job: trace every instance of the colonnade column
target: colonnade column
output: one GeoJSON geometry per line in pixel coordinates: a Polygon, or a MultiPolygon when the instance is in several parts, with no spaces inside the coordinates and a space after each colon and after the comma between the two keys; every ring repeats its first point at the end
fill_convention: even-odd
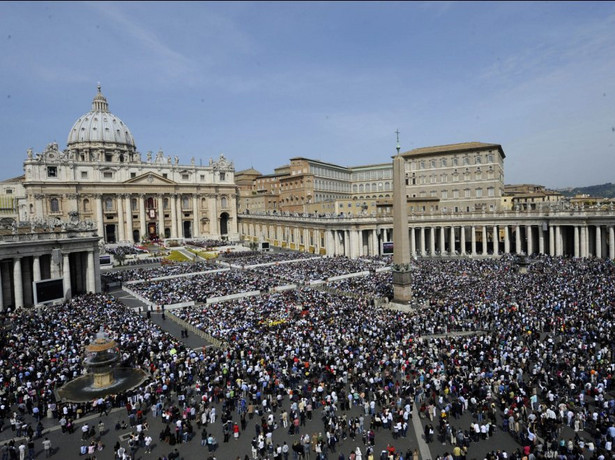
{"type": "Polygon", "coordinates": [[[123,195],[117,195],[116,200],[117,204],[118,226],[118,241],[120,242],[125,240],[124,216],[123,201],[123,195]]]}
{"type": "Polygon", "coordinates": [[[200,237],[200,227],[199,229],[200,216],[199,201],[196,192],[193,196],[193,226],[192,237],[196,238],[200,237]]]}
{"type": "Polygon", "coordinates": [[[466,252],[466,237],[465,233],[466,227],[462,226],[460,228],[460,254],[465,256],[466,252]]]}
{"type": "Polygon", "coordinates": [[[94,252],[95,251],[91,250],[87,252],[87,284],[86,288],[87,292],[96,293],[95,269],[95,265],[94,252]]]}
{"type": "Polygon", "coordinates": [[[595,237],[595,254],[596,258],[602,258],[602,242],[601,227],[597,224],[595,231],[596,232],[595,237]]]}
{"type": "Polygon", "coordinates": [[[134,242],[133,231],[132,212],[132,208],[131,195],[129,194],[125,196],[126,202],[125,201],[126,209],[126,214],[127,232],[126,239],[132,243],[134,242]]]}
{"type": "Polygon", "coordinates": [[[165,238],[164,217],[164,200],[162,195],[158,195],[157,197],[158,205],[158,236],[161,240],[165,238]]]}
{"type": "Polygon", "coordinates": [[[615,259],[615,229],[612,225],[608,228],[609,240],[609,257],[612,261],[613,260],[615,259]]]}
{"type": "Polygon", "coordinates": [[[430,253],[432,257],[435,256],[436,250],[436,234],[435,236],[436,230],[434,226],[430,227],[430,253]]]}
{"type": "Polygon", "coordinates": [[[562,240],[561,232],[561,228],[558,224],[555,228],[555,233],[556,251],[556,255],[559,256],[563,255],[562,240]]]}
{"type": "Polygon", "coordinates": [[[455,253],[455,228],[456,227],[452,226],[450,228],[450,255],[454,255],[455,253]]]}
{"type": "Polygon", "coordinates": [[[106,236],[104,230],[103,204],[102,199],[102,195],[97,193],[96,198],[97,226],[98,236],[104,239],[102,240],[106,242],[106,236]]]}
{"type": "Polygon", "coordinates": [[[147,233],[147,229],[146,220],[147,220],[145,208],[145,194],[139,194],[139,209],[140,231],[140,236],[141,240],[145,239],[149,236],[147,233]]]}
{"type": "Polygon", "coordinates": [[[372,229],[371,242],[371,255],[375,256],[379,255],[378,240],[378,233],[376,229],[372,229]]]}
{"type": "Polygon", "coordinates": [[[579,259],[580,255],[580,243],[579,239],[580,239],[579,231],[579,227],[575,225],[574,228],[574,257],[579,259]]]}
{"type": "Polygon", "coordinates": [[[587,230],[586,226],[581,226],[580,231],[580,257],[587,257],[588,253],[587,242],[587,230]]]}
{"type": "Polygon", "coordinates": [[[22,275],[21,258],[17,257],[13,259],[13,270],[14,290],[15,308],[23,308],[23,288],[22,275]]]}
{"type": "Polygon", "coordinates": [[[487,255],[487,228],[488,227],[484,226],[482,228],[482,255],[485,256],[487,255]]]}
{"type": "Polygon", "coordinates": [[[476,255],[476,228],[475,226],[471,226],[471,255],[474,256],[476,255]]]}
{"type": "Polygon", "coordinates": [[[2,282],[2,278],[1,269],[0,272],[0,311],[4,311],[3,295],[2,282]]]}
{"type": "MultiPolygon", "coordinates": [[[[553,225],[549,225],[549,255],[554,257],[555,253],[555,230],[553,227],[553,225]]],[[[580,250],[583,251],[583,249],[580,250]]]]}
{"type": "Polygon", "coordinates": [[[440,241],[440,254],[443,255],[445,254],[445,227],[441,227],[443,226],[439,227],[440,241]]]}
{"type": "Polygon", "coordinates": [[[510,252],[510,248],[509,229],[507,225],[504,228],[504,252],[505,254],[509,254],[510,252]]]}
{"type": "Polygon", "coordinates": [[[533,246],[533,242],[532,227],[533,226],[530,225],[526,226],[527,246],[526,251],[527,255],[531,255],[534,251],[533,246]]]}
{"type": "MultiPolygon", "coordinates": [[[[358,249],[359,243],[358,238],[357,231],[353,230],[348,230],[348,237],[349,235],[348,242],[349,250],[347,254],[352,259],[356,258],[360,255],[358,249]]],[[[309,244],[304,240],[304,245],[306,246],[309,244]]]]}
{"type": "Polygon", "coordinates": [[[545,254],[545,248],[544,233],[544,229],[540,225],[538,229],[539,247],[539,254],[545,254]]]}
{"type": "Polygon", "coordinates": [[[425,227],[421,227],[420,232],[420,255],[424,257],[426,254],[425,235],[425,227]]]}
{"type": "Polygon", "coordinates": [[[499,230],[497,225],[493,225],[493,234],[492,238],[493,242],[493,255],[497,256],[498,254],[499,256],[499,230]]]}
{"type": "Polygon", "coordinates": [[[69,254],[63,254],[63,275],[64,281],[63,279],[64,289],[64,298],[67,299],[71,297],[71,284],[69,254]]]}
{"type": "MultiPolygon", "coordinates": [[[[40,281],[41,279],[40,260],[40,256],[34,256],[33,259],[33,276],[32,280],[35,281],[40,281]]],[[[0,286],[1,288],[1,284],[0,282],[0,286]]]]}
{"type": "Polygon", "coordinates": [[[331,230],[326,230],[325,235],[325,251],[327,256],[330,257],[334,255],[334,238],[333,231],[331,230]]]}
{"type": "Polygon", "coordinates": [[[412,256],[416,255],[416,242],[415,229],[412,227],[409,228],[410,234],[410,255],[412,256]]]}
{"type": "Polygon", "coordinates": [[[519,255],[522,251],[521,242],[521,235],[520,226],[516,224],[515,229],[515,253],[519,255]]]}

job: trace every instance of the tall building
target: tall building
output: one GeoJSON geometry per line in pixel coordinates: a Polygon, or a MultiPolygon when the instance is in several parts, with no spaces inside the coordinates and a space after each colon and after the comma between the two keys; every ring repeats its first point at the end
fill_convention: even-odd
{"type": "Polygon", "coordinates": [[[181,165],[178,158],[166,157],[161,150],[155,156],[149,151],[143,158],[127,125],[111,112],[99,85],[90,111],[78,118],[69,131],[66,149],[60,150],[56,143],[49,144],[42,153],[34,153],[30,148],[24,166],[25,210],[19,215],[22,220],[34,220],[47,217],[94,221],[99,234],[107,243],[134,242],[154,238],[204,238],[237,240],[237,188],[234,181],[234,165],[222,155],[205,166],[197,166],[193,157],[190,165],[181,165]]]}

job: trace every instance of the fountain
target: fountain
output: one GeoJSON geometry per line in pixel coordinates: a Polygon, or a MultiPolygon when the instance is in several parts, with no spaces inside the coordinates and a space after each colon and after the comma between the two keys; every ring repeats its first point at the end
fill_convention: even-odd
{"type": "Polygon", "coordinates": [[[59,400],[75,402],[85,402],[112,394],[120,393],[134,388],[140,385],[148,376],[146,372],[140,369],[121,367],[116,367],[120,360],[120,354],[118,344],[106,334],[101,328],[90,345],[85,346],[85,354],[84,365],[87,370],[87,374],[76,378],[60,387],[56,392],[59,400]]]}

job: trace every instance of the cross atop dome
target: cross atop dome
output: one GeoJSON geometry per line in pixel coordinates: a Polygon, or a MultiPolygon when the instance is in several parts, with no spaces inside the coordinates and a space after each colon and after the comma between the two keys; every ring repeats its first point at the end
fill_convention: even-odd
{"type": "Polygon", "coordinates": [[[92,104],[92,112],[109,112],[107,100],[103,95],[101,91],[101,85],[98,81],[97,88],[97,94],[94,98],[92,104]]]}

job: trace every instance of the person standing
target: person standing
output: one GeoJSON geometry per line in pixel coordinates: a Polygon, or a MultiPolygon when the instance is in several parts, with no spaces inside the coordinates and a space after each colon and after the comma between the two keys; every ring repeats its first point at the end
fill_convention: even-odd
{"type": "Polygon", "coordinates": [[[51,441],[46,437],[43,441],[42,443],[45,454],[46,459],[47,458],[51,456],[51,441]]]}

